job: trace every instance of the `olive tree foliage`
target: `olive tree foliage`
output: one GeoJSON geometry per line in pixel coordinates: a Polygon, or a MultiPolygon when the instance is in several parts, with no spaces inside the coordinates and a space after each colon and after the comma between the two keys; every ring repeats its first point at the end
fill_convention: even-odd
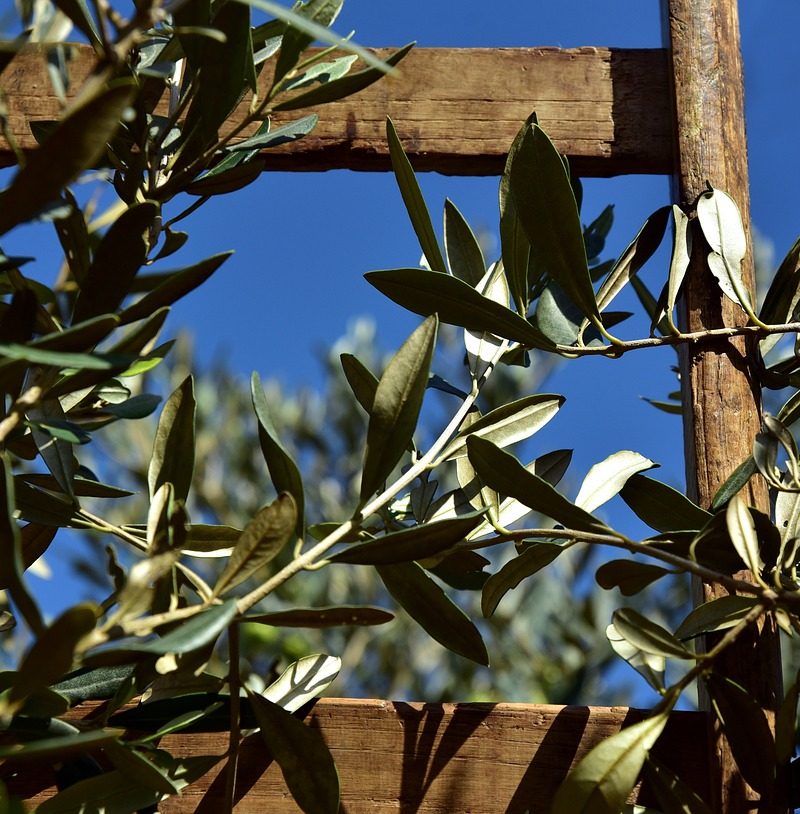
{"type": "MultiPolygon", "coordinates": [[[[656,210],[616,261],[595,262],[611,217],[607,211],[585,229],[580,217],[580,186],[534,116],[520,128],[500,183],[500,257],[490,264],[457,207],[446,203],[443,245],[439,240],[391,120],[387,136],[394,172],[425,258],[424,266],[368,272],[367,282],[424,320],[385,364],[351,349],[338,360],[348,391],[363,413],[362,429],[332,413],[344,436],[339,450],[315,457],[311,436],[292,444],[285,399],[269,397],[256,374],[247,391],[254,434],[218,410],[197,410],[211,385],[181,375],[164,403],[141,388],[142,377],[161,363],[172,345],[160,337],[170,306],[224,265],[227,253],[175,270],[172,266],[189,236],[176,226],[213,195],[229,193],[257,178],[261,151],[310,132],[313,115],[273,127],[272,116],[355,93],[402,59],[404,48],[384,62],[329,32],[341,1],[313,0],[289,10],[266,0],[191,0],[173,7],[139,1],[130,18],[100,3],[58,0],[48,26],[41,18],[4,52],[2,68],[34,32],[58,87],[68,84],[68,48],[45,34],[71,22],[96,49],[97,66],[57,122],[36,124],[41,146],[27,154],[0,198],[0,236],[33,220],[51,221],[65,254],[63,267],[53,286],[26,274],[27,257],[2,257],[0,324],[0,465],[0,579],[9,601],[4,634],[23,627],[31,641],[13,669],[4,672],[0,714],[6,740],[0,754],[13,761],[63,762],[60,792],[39,810],[140,810],[184,789],[227,758],[226,811],[233,807],[236,761],[242,732],[258,729],[302,811],[322,814],[339,810],[336,768],[319,734],[293,715],[327,686],[340,670],[339,654],[358,662],[380,645],[381,633],[360,634],[393,618],[374,588],[378,579],[396,607],[453,656],[484,667],[490,659],[484,633],[517,624],[519,596],[544,589],[536,573],[560,567],[559,579],[591,566],[599,586],[631,597],[680,573],[723,585],[731,594],[660,625],[630,605],[612,612],[606,634],[610,647],[651,685],[658,699],[649,717],[602,742],[571,771],[554,799],[554,812],[619,812],[643,769],[651,773],[664,810],[705,811],[705,804],[648,754],[681,695],[698,681],[706,687],[747,782],[765,796],[794,749],[797,684],[791,688],[772,733],[763,712],[742,688],[715,672],[716,660],[746,630],[770,613],[788,636],[798,627],[797,535],[800,464],[790,428],[800,408],[795,390],[754,440],[753,451],[706,508],[646,474],[656,463],[624,449],[569,480],[570,450],[546,451],[524,464],[513,452],[557,416],[564,398],[548,393],[490,387],[508,366],[525,371],[532,353],[566,359],[588,355],[614,356],[716,336],[752,336],[752,366],[764,388],[796,388],[798,361],[781,340],[796,331],[800,243],[791,248],[757,311],[740,278],[745,236],[737,208],[723,190],[710,189],[698,200],[696,221],[674,206],[656,210]],[[76,603],[51,622],[44,619],[25,572],[68,529],[92,531],[112,582],[103,601],[76,603]],[[706,241],[709,267],[725,293],[746,312],[749,324],[686,336],[674,322],[675,308],[693,241],[706,241]],[[273,681],[251,645],[259,630],[356,626],[360,637],[340,638],[341,653],[304,655],[273,681]],[[157,411],[157,423],[124,477],[83,448],[109,425],[144,418],[157,411]],[[162,736],[192,726],[229,730],[228,753],[176,758],[156,746],[162,736]],[[647,337],[621,340],[616,334],[628,315],[609,308],[627,284],[635,287],[653,328],[647,337]],[[648,292],[636,274],[660,244],[671,220],[674,252],[660,292],[648,292]],[[618,495],[652,531],[642,540],[615,530],[597,510],[618,495]],[[451,381],[439,372],[440,324],[457,327],[464,374],[451,381]],[[87,169],[113,188],[117,201],[104,213],[70,187],[87,169]],[[773,518],[746,505],[740,490],[758,472],[775,493],[773,518]],[[215,473],[216,441],[236,451],[240,495],[215,473]],[[105,699],[105,713],[79,729],[66,716],[71,705],[105,699]],[[436,432],[417,432],[421,411],[433,401],[447,414],[436,432]],[[464,589],[479,592],[482,621],[469,617],[455,601],[464,589]],[[240,102],[245,124],[224,127],[240,102]],[[147,495],[126,510],[129,486],[147,495]],[[314,38],[336,48],[306,54],[314,38]],[[253,8],[276,16],[258,24],[253,8]]],[[[577,621],[534,632],[536,643],[576,635],[577,621]]],[[[553,664],[582,683],[586,659],[575,670],[554,647],[553,664]]],[[[601,603],[578,597],[572,603],[596,615],[601,603]]]]}

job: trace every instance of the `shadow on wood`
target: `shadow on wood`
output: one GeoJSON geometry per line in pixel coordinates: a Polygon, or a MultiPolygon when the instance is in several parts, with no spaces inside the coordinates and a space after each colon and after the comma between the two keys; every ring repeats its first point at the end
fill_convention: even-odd
{"type": "MultiPolygon", "coordinates": [[[[402,814],[455,814],[469,811],[478,814],[546,814],[555,791],[571,766],[604,738],[644,718],[645,712],[623,708],[579,707],[512,704],[427,704],[347,699],[321,699],[307,717],[309,725],[318,728],[335,757],[342,784],[342,814],[374,814],[381,811],[402,814]]],[[[257,734],[242,740],[236,785],[237,813],[297,814],[298,810],[285,786],[278,766],[271,759],[257,734]]],[[[704,713],[678,712],[673,715],[654,753],[703,797],[708,795],[709,759],[707,719],[704,713]]],[[[225,764],[223,760],[201,781],[162,803],[159,810],[173,814],[200,812],[206,814],[219,810],[225,787],[225,764]]],[[[177,756],[223,755],[227,747],[227,732],[176,734],[163,739],[160,745],[177,756]]],[[[53,776],[28,765],[12,785],[12,790],[37,805],[55,792],[53,776]]],[[[88,716],[99,707],[88,703],[79,709],[88,716]]]]}

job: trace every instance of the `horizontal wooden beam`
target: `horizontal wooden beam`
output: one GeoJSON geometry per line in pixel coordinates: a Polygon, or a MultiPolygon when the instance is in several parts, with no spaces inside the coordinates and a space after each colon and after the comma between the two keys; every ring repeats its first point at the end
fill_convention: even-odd
{"type": "MultiPolygon", "coordinates": [[[[643,718],[644,712],[623,708],[577,707],[512,704],[429,704],[347,699],[320,699],[308,717],[310,725],[319,729],[333,754],[341,777],[342,808],[347,814],[473,812],[484,814],[522,814],[527,811],[547,812],[552,796],[570,767],[602,739],[643,718]]],[[[258,734],[243,740],[237,772],[237,814],[297,814],[298,810],[287,790],[278,767],[269,758],[258,734]]],[[[709,759],[707,718],[704,713],[675,712],[653,752],[703,798],[708,800],[709,759]]],[[[224,760],[196,785],[160,805],[159,810],[168,814],[210,813],[221,810],[225,785],[224,760]]],[[[228,747],[228,733],[189,733],[162,739],[160,746],[177,755],[222,755],[228,747]]],[[[55,792],[47,771],[22,771],[9,787],[14,793],[24,792],[30,803],[40,804],[55,792]]],[[[653,803],[646,789],[637,789],[637,800],[653,803]]],[[[97,705],[83,705],[84,712],[97,712],[97,705]]],[[[0,775],[9,774],[7,763],[0,775]]]]}
{"type": "MultiPolygon", "coordinates": [[[[283,170],[325,170],[329,169],[384,170],[390,168],[385,133],[386,115],[391,116],[415,168],[457,175],[499,175],[511,141],[524,120],[535,110],[541,123],[581,176],[604,176],[628,173],[672,173],[673,161],[667,54],[664,50],[598,48],[414,49],[400,64],[401,76],[382,80],[353,97],[319,108],[320,123],[308,138],[266,152],[267,168],[283,170]]],[[[0,78],[7,100],[11,133],[24,151],[35,146],[29,126],[30,121],[56,119],[61,106],[49,82],[43,55],[30,50],[17,56],[0,78]]],[[[95,62],[89,47],[72,46],[71,89],[78,87],[95,62]]],[[[14,163],[14,156],[0,137],[0,166],[14,163]]],[[[246,109],[246,102],[232,115],[231,124],[241,121],[246,109]]],[[[298,113],[276,115],[275,124],[298,117],[298,113]]],[[[387,48],[375,51],[386,56],[387,48]]]]}

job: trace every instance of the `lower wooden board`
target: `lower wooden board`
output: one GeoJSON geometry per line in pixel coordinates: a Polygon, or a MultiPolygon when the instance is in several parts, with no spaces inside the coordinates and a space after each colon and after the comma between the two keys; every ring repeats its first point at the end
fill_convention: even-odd
{"type": "MultiPolygon", "coordinates": [[[[315,110],[321,118],[310,136],[262,153],[268,169],[293,170],[387,170],[390,166],[385,128],[387,115],[392,118],[414,168],[458,175],[500,175],[512,140],[523,122],[533,112],[579,175],[604,176],[626,173],[670,173],[674,167],[668,55],[664,49],[627,49],[586,47],[569,49],[547,48],[414,48],[400,64],[399,76],[383,79],[352,97],[314,109],[275,114],[275,127],[315,110]]],[[[45,55],[31,48],[18,54],[0,76],[0,85],[6,96],[9,131],[22,151],[35,148],[30,122],[57,119],[61,106],[48,77],[45,55]]],[[[71,78],[70,93],[75,93],[96,62],[89,46],[67,46],[71,78]]],[[[230,129],[240,123],[251,101],[246,97],[225,125],[230,129]]],[[[0,135],[0,166],[15,163],[14,155],[0,135]]],[[[270,79],[269,65],[260,78],[262,86],[270,79]]],[[[378,54],[386,57],[392,49],[375,49],[378,54]]]]}
{"type": "MultiPolygon", "coordinates": [[[[333,754],[341,779],[342,795],[341,814],[460,814],[546,814],[555,791],[571,766],[602,739],[642,719],[646,712],[625,708],[507,704],[426,704],[373,700],[323,699],[310,711],[307,722],[321,732],[333,754]]],[[[236,810],[239,814],[295,814],[300,811],[287,791],[280,773],[257,734],[246,737],[241,746],[237,775],[236,810]]],[[[696,712],[675,712],[653,753],[707,800],[710,756],[707,715],[696,712]]],[[[169,814],[196,812],[211,814],[220,810],[225,787],[224,759],[214,770],[180,796],[166,799],[158,809],[169,814]]],[[[228,745],[228,733],[196,733],[164,738],[160,746],[179,756],[224,754],[228,745]]],[[[32,809],[55,792],[51,775],[25,764],[26,771],[10,787],[25,794],[32,809]]],[[[637,789],[638,800],[647,802],[647,790],[637,789]]],[[[83,705],[85,713],[96,711],[98,705],[83,705]]]]}

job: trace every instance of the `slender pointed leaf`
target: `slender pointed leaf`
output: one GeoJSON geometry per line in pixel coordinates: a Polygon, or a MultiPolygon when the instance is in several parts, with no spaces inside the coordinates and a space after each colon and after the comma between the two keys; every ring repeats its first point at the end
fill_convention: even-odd
{"type": "Polygon", "coordinates": [[[646,618],[633,609],[623,608],[613,613],[613,624],[616,630],[633,646],[645,652],[660,656],[684,659],[692,659],[694,654],[666,629],[646,618]]]}
{"type": "Polygon", "coordinates": [[[693,638],[702,634],[718,632],[736,626],[758,603],[757,597],[732,595],[719,597],[694,608],[681,623],[675,632],[676,637],[684,640],[693,638]]]}
{"type": "Polygon", "coordinates": [[[482,514],[475,511],[471,516],[443,520],[436,522],[429,522],[400,531],[390,533],[373,541],[353,546],[338,553],[330,558],[332,562],[336,562],[365,565],[381,565],[407,562],[424,559],[439,553],[464,540],[467,535],[481,522],[482,514]]]}
{"type": "Polygon", "coordinates": [[[387,138],[393,171],[412,225],[431,270],[446,273],[447,269],[430,217],[412,167],[403,149],[392,120],[387,117],[387,138]]]}
{"type": "Polygon", "coordinates": [[[593,532],[603,532],[608,530],[603,523],[569,501],[545,480],[526,470],[515,457],[483,438],[472,436],[467,441],[469,459],[482,480],[503,495],[510,496],[568,528],[593,532]]]}
{"type": "Polygon", "coordinates": [[[450,200],[446,198],[444,210],[444,238],[448,264],[451,274],[473,286],[477,286],[485,276],[486,270],[486,265],[480,245],[472,230],[457,206],[450,200]]]}
{"type": "Polygon", "coordinates": [[[263,691],[262,696],[289,712],[295,712],[305,704],[322,694],[332,683],[339,674],[341,667],[341,659],[323,654],[314,654],[302,658],[285,669],[278,679],[263,691]]]}
{"type": "Polygon", "coordinates": [[[263,614],[255,614],[244,616],[242,621],[279,627],[320,628],[348,626],[370,626],[388,623],[394,619],[394,615],[381,608],[365,606],[334,606],[334,607],[295,609],[263,614]]]}
{"type": "Polygon", "coordinates": [[[569,774],[560,787],[553,801],[552,814],[618,814],[635,784],[648,753],[661,734],[668,720],[668,712],[664,712],[626,728],[604,740],[590,751],[569,774]]]}
{"type": "Polygon", "coordinates": [[[591,467],[584,480],[575,501],[575,505],[587,511],[591,512],[608,501],[622,490],[629,479],[634,475],[642,471],[654,468],[659,465],[637,453],[628,450],[615,453],[591,467]]]}
{"type": "Polygon", "coordinates": [[[27,415],[30,422],[32,435],[43,461],[63,492],[71,498],[74,498],[73,480],[76,470],[76,464],[71,443],[67,440],[58,437],[58,433],[46,430],[47,425],[65,421],[66,417],[58,399],[46,399],[28,410],[27,415]]]}
{"type": "Polygon", "coordinates": [[[549,422],[558,412],[565,400],[563,396],[548,394],[534,394],[496,408],[461,430],[442,454],[442,459],[450,459],[462,457],[467,454],[467,440],[472,437],[479,437],[492,442],[499,447],[504,447],[530,437],[549,422]]]}
{"type": "Polygon", "coordinates": [[[340,801],[338,774],[332,757],[319,731],[309,727],[281,707],[258,695],[249,692],[249,698],[266,747],[279,765],[288,789],[297,804],[305,814],[338,814],[340,801]]]}
{"type": "Polygon", "coordinates": [[[618,631],[613,623],[606,627],[606,636],[611,647],[616,654],[623,659],[637,672],[657,691],[661,693],[665,686],[666,658],[661,655],[656,655],[642,650],[633,644],[618,631]]]}
{"type": "Polygon", "coordinates": [[[483,665],[488,665],[488,653],[478,630],[462,611],[450,601],[440,587],[415,563],[377,566],[377,571],[390,594],[427,633],[450,651],[483,665]]]}
{"type": "Polygon", "coordinates": [[[758,581],[764,565],[759,550],[759,542],[754,521],[746,502],[738,493],[729,501],[726,513],[726,524],[732,542],[735,549],[758,581]]]}
{"type": "Polygon", "coordinates": [[[369,416],[372,411],[379,381],[360,360],[351,354],[344,353],[339,357],[345,377],[356,399],[369,416]]]}
{"type": "Polygon", "coordinates": [[[558,283],[585,315],[595,321],[600,319],[588,266],[579,214],[573,191],[561,157],[542,129],[533,124],[526,132],[510,169],[510,183],[516,209],[536,259],[558,283]]]}
{"type": "MultiPolygon", "coordinates": [[[[759,317],[768,324],[776,324],[785,323],[795,319],[800,301],[800,238],[793,245],[781,263],[771,282],[763,303],[759,317]]],[[[775,334],[762,338],[760,345],[761,352],[764,356],[780,341],[781,335],[775,334]]]]}
{"type": "Polygon", "coordinates": [[[413,332],[391,360],[378,384],[368,426],[365,459],[363,467],[360,500],[362,505],[378,490],[400,459],[413,435],[427,384],[430,366],[436,341],[438,322],[434,316],[427,319],[413,332]]]}
{"type": "Polygon", "coordinates": [[[230,152],[267,149],[297,140],[309,134],[317,124],[319,117],[315,114],[310,114],[292,122],[288,123],[277,128],[230,145],[226,149],[230,152]]]}
{"type": "Polygon", "coordinates": [[[642,475],[637,474],[628,479],[619,494],[625,502],[643,522],[660,532],[687,530],[697,530],[703,528],[710,518],[710,514],[695,504],[681,493],[665,484],[642,475]]]}
{"type": "MultiPolygon", "coordinates": [[[[469,369],[473,380],[480,381],[490,368],[492,364],[508,346],[508,341],[486,332],[464,331],[464,340],[469,369]]],[[[484,274],[476,286],[477,291],[484,296],[504,307],[508,306],[509,298],[509,290],[502,263],[496,263],[484,274]]]]}
{"type": "Polygon", "coordinates": [[[382,293],[400,305],[415,313],[425,316],[437,314],[441,321],[475,331],[483,331],[518,342],[529,347],[552,348],[554,344],[525,319],[509,309],[481,295],[472,287],[450,275],[433,273],[424,269],[413,269],[409,268],[370,272],[365,275],[365,279],[382,293]]]}
{"type": "Polygon", "coordinates": [[[259,443],[275,489],[279,492],[288,492],[294,499],[297,516],[295,532],[302,538],[304,526],[304,492],[301,474],[296,463],[281,442],[270,416],[270,412],[258,374],[254,372],[251,377],[251,397],[258,424],[259,443]]]}
{"type": "Polygon", "coordinates": [[[297,518],[297,508],[293,496],[287,492],[281,492],[274,502],[261,509],[244,528],[225,568],[214,586],[214,595],[219,596],[240,584],[274,559],[280,552],[296,530],[297,518]]]}
{"type": "Polygon", "coordinates": [[[711,810],[702,799],[686,783],[663,764],[649,755],[645,767],[645,777],[653,789],[663,814],[711,814],[711,810]]]}
{"type": "Polygon", "coordinates": [[[742,464],[741,463],[720,487],[714,497],[710,508],[712,512],[716,512],[722,507],[749,482],[750,478],[757,472],[757,468],[755,460],[751,454],[742,464]]]}
{"type": "Polygon", "coordinates": [[[617,588],[625,596],[635,595],[657,580],[672,573],[661,567],[631,560],[616,559],[607,562],[600,566],[595,575],[597,583],[606,590],[617,588]]]}
{"type": "Polygon", "coordinates": [[[169,482],[174,486],[176,499],[185,501],[191,485],[194,466],[195,402],[193,382],[192,377],[187,377],[181,385],[173,392],[164,405],[159,421],[148,471],[148,484],[151,498],[163,483],[169,482]]]}
{"type": "Polygon", "coordinates": [[[675,230],[672,256],[670,266],[667,289],[666,317],[671,327],[675,330],[677,329],[673,320],[673,313],[682,284],[689,266],[692,247],[692,233],[688,217],[679,206],[673,205],[672,210],[675,230]]]}
{"type": "Polygon", "coordinates": [[[554,561],[565,549],[560,545],[553,543],[530,543],[522,553],[508,562],[495,574],[490,577],[483,586],[481,604],[483,616],[489,618],[496,609],[499,603],[508,591],[517,587],[523,580],[539,571],[554,561]]]}
{"type": "Polygon", "coordinates": [[[24,167],[17,172],[8,188],[0,194],[0,235],[4,234],[16,225],[31,220],[60,194],[61,190],[84,170],[92,166],[104,153],[106,146],[117,130],[124,111],[132,101],[135,89],[132,80],[111,84],[69,111],[41,146],[30,154],[24,167]]]}

